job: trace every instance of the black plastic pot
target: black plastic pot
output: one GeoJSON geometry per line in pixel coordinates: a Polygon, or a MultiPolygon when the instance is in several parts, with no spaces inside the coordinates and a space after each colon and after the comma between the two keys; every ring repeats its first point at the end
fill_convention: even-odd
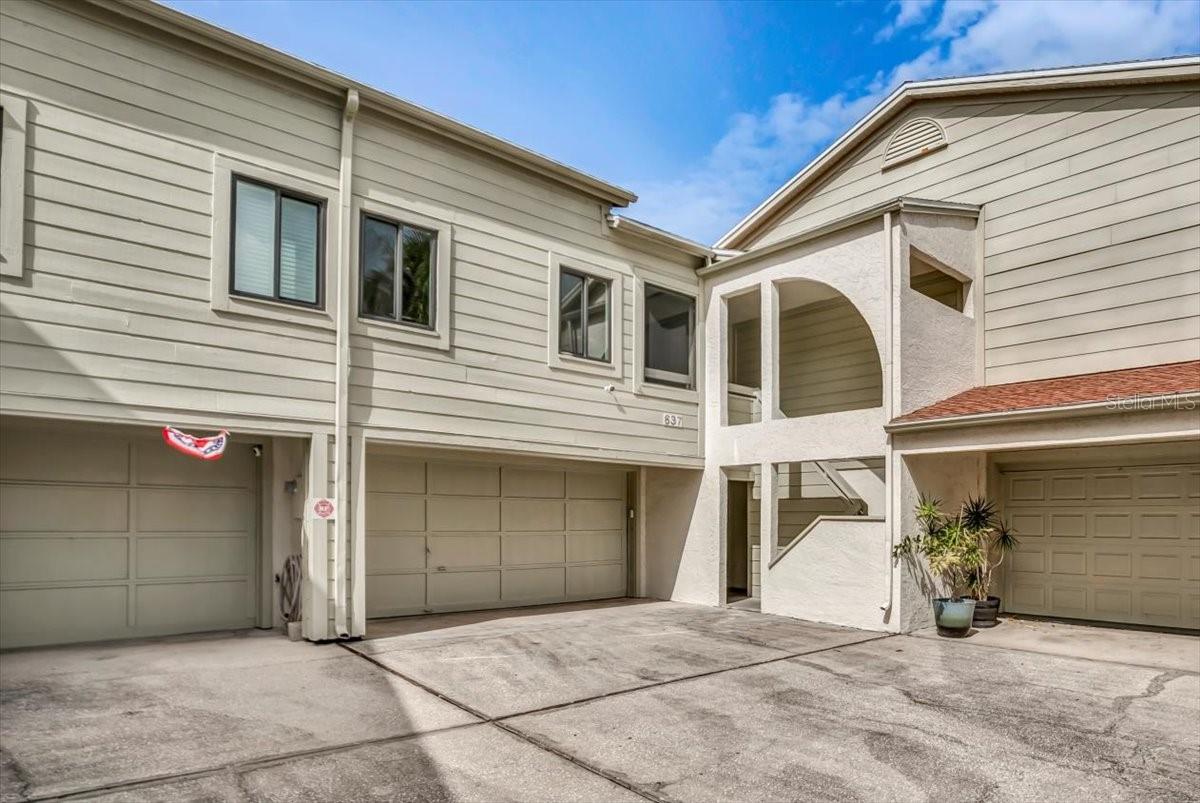
{"type": "Polygon", "coordinates": [[[972,623],[975,628],[988,628],[993,627],[999,624],[998,614],[1001,601],[999,597],[990,596],[984,601],[976,601],[974,609],[972,623]]]}

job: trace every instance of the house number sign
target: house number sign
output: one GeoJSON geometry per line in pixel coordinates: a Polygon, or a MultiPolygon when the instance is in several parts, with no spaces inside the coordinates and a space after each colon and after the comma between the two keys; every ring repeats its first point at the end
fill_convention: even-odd
{"type": "Polygon", "coordinates": [[[663,413],[662,422],[664,426],[675,428],[682,428],[685,422],[682,415],[671,413],[663,413]]]}

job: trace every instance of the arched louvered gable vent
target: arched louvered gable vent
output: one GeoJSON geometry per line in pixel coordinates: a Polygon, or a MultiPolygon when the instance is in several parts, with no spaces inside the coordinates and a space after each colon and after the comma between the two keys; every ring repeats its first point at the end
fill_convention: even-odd
{"type": "Polygon", "coordinates": [[[901,125],[891,137],[884,152],[882,166],[884,170],[920,157],[946,146],[947,142],[945,132],[937,122],[929,118],[915,118],[901,125]]]}

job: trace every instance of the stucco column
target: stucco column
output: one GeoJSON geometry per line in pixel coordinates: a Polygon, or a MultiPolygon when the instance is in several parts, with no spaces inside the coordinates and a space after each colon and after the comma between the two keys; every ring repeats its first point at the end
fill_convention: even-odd
{"type": "Polygon", "coordinates": [[[777,372],[779,344],[779,313],[778,288],[772,280],[761,282],[760,289],[760,360],[761,421],[768,421],[780,418],[779,409],[777,372]]]}

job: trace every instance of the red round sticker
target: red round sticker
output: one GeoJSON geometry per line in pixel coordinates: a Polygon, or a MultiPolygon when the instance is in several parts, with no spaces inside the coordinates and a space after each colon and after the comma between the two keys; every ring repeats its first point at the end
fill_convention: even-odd
{"type": "Polygon", "coordinates": [[[313,509],[316,516],[320,518],[327,518],[333,514],[333,504],[327,499],[320,499],[315,504],[313,509]]]}

